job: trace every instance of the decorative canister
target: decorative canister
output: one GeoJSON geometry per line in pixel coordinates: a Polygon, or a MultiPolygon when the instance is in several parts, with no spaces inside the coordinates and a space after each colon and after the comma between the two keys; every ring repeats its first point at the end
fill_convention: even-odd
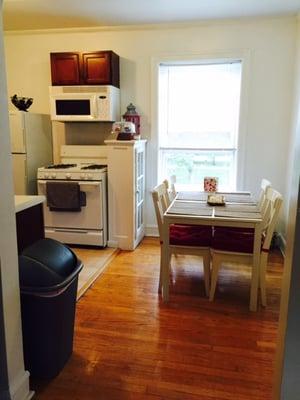
{"type": "Polygon", "coordinates": [[[216,177],[204,177],[204,191],[207,192],[217,192],[218,188],[218,178],[216,177]]]}
{"type": "Polygon", "coordinates": [[[127,110],[123,116],[122,116],[125,121],[133,122],[135,125],[135,129],[136,133],[135,134],[135,138],[140,138],[140,116],[136,111],[136,107],[131,103],[127,106],[127,110]]]}

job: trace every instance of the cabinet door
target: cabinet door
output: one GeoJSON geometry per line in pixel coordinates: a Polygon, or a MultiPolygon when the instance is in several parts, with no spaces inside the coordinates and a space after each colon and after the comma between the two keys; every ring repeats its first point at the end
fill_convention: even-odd
{"type": "Polygon", "coordinates": [[[135,239],[139,238],[144,228],[144,208],[145,186],[145,151],[143,147],[138,147],[140,148],[135,149],[135,239]]]}
{"type": "Polygon", "coordinates": [[[82,66],[83,78],[84,84],[90,85],[99,84],[111,85],[119,87],[119,58],[116,54],[111,51],[99,51],[97,52],[92,52],[88,53],[86,52],[82,54],[82,66]]]}
{"type": "Polygon", "coordinates": [[[51,69],[52,85],[76,85],[80,84],[81,78],[80,74],[81,66],[81,60],[80,53],[74,52],[65,52],[61,53],[50,53],[51,63],[51,69]]]}

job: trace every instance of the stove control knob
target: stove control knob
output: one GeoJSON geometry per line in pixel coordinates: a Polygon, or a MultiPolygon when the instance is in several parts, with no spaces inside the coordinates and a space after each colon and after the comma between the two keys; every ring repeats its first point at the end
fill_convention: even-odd
{"type": "Polygon", "coordinates": [[[52,179],[55,179],[56,177],[56,173],[52,173],[51,176],[52,179]]]}
{"type": "Polygon", "coordinates": [[[71,179],[71,174],[69,173],[66,174],[66,179],[71,179]]]}
{"type": "Polygon", "coordinates": [[[87,174],[87,179],[92,179],[92,174],[87,174]]]}
{"type": "Polygon", "coordinates": [[[85,174],[83,172],[80,176],[81,179],[85,179],[85,174]]]}
{"type": "Polygon", "coordinates": [[[49,173],[45,173],[44,176],[45,179],[49,178],[49,173]]]}

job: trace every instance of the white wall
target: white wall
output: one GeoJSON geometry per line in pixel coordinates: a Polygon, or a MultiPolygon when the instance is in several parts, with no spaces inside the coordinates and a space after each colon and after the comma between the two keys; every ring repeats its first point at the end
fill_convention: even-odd
{"type": "MultiPolygon", "coordinates": [[[[156,166],[151,160],[155,159],[155,131],[151,124],[152,113],[151,106],[151,61],[153,57],[182,54],[183,55],[196,54],[203,55],[228,52],[232,54],[249,51],[249,78],[247,96],[248,102],[246,124],[246,141],[244,183],[243,188],[257,193],[261,178],[266,177],[271,180],[274,186],[284,194],[286,190],[286,171],[287,167],[289,136],[296,30],[296,18],[276,18],[271,19],[242,20],[223,22],[215,22],[184,26],[120,28],[94,31],[90,30],[16,34],[7,33],[5,38],[8,78],[8,90],[10,95],[15,94],[34,97],[34,102],[30,110],[40,112],[49,112],[48,89],[50,82],[50,70],[49,53],[54,51],[91,50],[114,50],[121,58],[121,111],[124,112],[129,102],[133,102],[142,116],[141,129],[142,137],[149,139],[148,147],[147,184],[148,190],[156,184],[156,166]]],[[[149,195],[146,219],[149,226],[156,224],[149,195]]]]}
{"type": "MultiPolygon", "coordinates": [[[[1,366],[0,375],[0,399],[7,400],[29,400],[33,394],[29,390],[29,374],[24,369],[22,345],[20,302],[18,278],[18,267],[16,233],[14,201],[13,192],[12,165],[12,160],[10,152],[10,141],[9,137],[6,82],[5,70],[2,62],[0,65],[0,147],[1,151],[0,164],[0,182],[1,192],[0,215],[0,296],[2,297],[0,303],[0,328],[1,332],[0,339],[1,366]],[[4,385],[4,377],[7,381],[4,385]]],[[[0,1],[0,59],[4,60],[4,51],[2,33],[2,1],[0,1]]]]}

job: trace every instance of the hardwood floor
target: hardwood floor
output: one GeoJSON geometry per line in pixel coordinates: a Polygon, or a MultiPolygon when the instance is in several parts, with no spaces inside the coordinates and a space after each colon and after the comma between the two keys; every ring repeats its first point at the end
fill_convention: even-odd
{"type": "Polygon", "coordinates": [[[157,292],[159,271],[159,239],[147,238],[134,252],[120,252],[97,281],[78,302],[73,355],[59,376],[50,382],[32,382],[32,386],[36,391],[36,398],[42,400],[139,400],[143,399],[154,400],[170,399],[175,400],[253,400],[271,400],[272,371],[275,352],[283,259],[278,251],[271,254],[267,277],[268,307],[255,313],[248,311],[250,279],[250,271],[230,268],[222,270],[217,288],[215,301],[211,303],[204,296],[203,272],[197,257],[178,256],[172,260],[170,303],[163,304],[157,292]]]}
{"type": "Polygon", "coordinates": [[[92,248],[72,247],[72,249],[80,260],[81,260],[84,266],[79,276],[78,282],[77,301],[93,283],[102,273],[106,267],[120,250],[111,248],[100,249],[102,250],[92,248]]]}

